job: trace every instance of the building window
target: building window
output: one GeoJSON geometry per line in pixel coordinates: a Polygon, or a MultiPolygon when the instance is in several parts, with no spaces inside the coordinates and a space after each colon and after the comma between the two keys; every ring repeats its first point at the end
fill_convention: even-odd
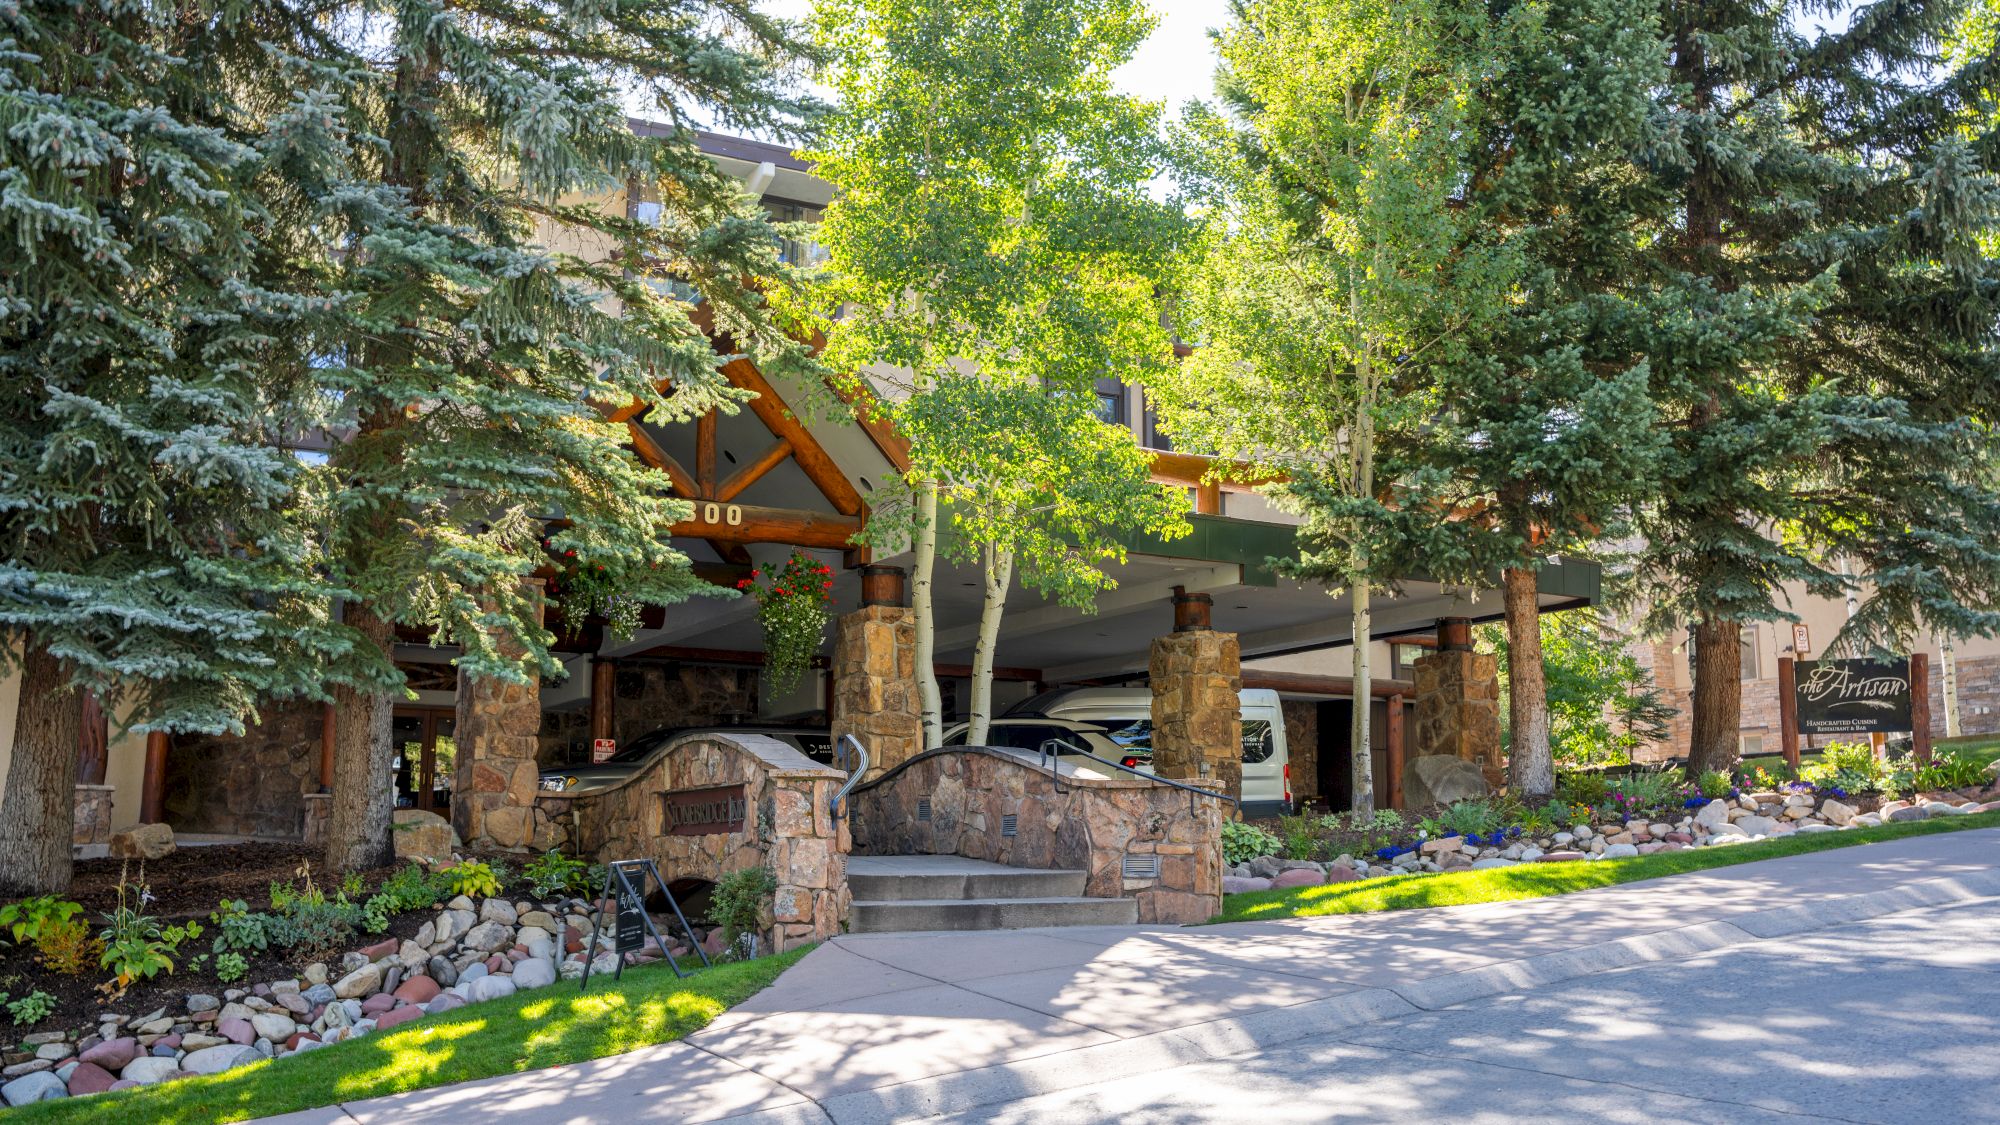
{"type": "Polygon", "coordinates": [[[1126,386],[1117,378],[1105,377],[1095,381],[1096,413],[1100,420],[1110,425],[1127,426],[1125,405],[1126,401],[1126,386]]]}
{"type": "Polygon", "coordinates": [[[1742,733],[1740,737],[1740,758],[1747,758],[1759,756],[1763,753],[1763,733],[1742,733]]]}
{"type": "Polygon", "coordinates": [[[1757,644],[1757,632],[1755,628],[1747,626],[1740,629],[1740,678],[1744,680],[1755,680],[1759,678],[1759,666],[1757,644]]]}
{"type": "Polygon", "coordinates": [[[1426,652],[1420,645],[1392,644],[1390,649],[1391,653],[1392,677],[1399,680],[1414,680],[1414,663],[1426,652]]]}
{"type": "Polygon", "coordinates": [[[1159,430],[1157,415],[1148,402],[1142,412],[1142,421],[1140,435],[1141,443],[1143,447],[1165,452],[1174,449],[1168,436],[1159,430]]]}

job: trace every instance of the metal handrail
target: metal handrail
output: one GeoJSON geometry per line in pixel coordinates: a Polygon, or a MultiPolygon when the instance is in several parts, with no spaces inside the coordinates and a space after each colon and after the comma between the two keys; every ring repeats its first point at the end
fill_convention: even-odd
{"type": "Polygon", "coordinates": [[[1232,804],[1240,804],[1239,800],[1224,793],[1186,784],[1176,780],[1145,772],[1121,763],[1102,758],[1080,747],[1059,738],[1049,738],[1040,743],[1041,762],[1049,768],[1058,793],[1062,792],[1061,781],[1058,767],[1060,755],[1050,747],[1060,747],[1070,752],[1147,780],[1232,804]]]}
{"type": "Polygon", "coordinates": [[[852,771],[843,786],[831,797],[829,813],[833,820],[837,823],[840,817],[843,804],[850,793],[859,783],[870,767],[870,758],[865,748],[853,734],[843,734],[836,744],[837,748],[842,744],[850,745],[861,761],[859,767],[852,771]]]}

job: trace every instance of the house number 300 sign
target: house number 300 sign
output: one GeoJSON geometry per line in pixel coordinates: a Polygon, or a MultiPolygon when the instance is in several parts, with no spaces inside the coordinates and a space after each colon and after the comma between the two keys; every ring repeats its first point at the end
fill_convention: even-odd
{"type": "Polygon", "coordinates": [[[743,522],[743,508],[736,504],[724,504],[716,502],[701,502],[698,513],[700,522],[711,524],[722,524],[732,527],[740,526],[743,522]]]}

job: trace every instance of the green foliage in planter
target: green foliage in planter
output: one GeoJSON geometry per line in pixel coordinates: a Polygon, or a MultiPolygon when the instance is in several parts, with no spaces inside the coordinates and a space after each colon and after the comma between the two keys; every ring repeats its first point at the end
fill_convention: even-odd
{"type": "Polygon", "coordinates": [[[1223,821],[1221,834],[1224,863],[1231,865],[1241,864],[1261,856],[1277,854],[1282,844],[1278,837],[1263,829],[1243,821],[1223,821]]]}
{"type": "Polygon", "coordinates": [[[244,956],[234,952],[225,952],[217,955],[215,959],[215,977],[223,983],[232,983],[241,979],[248,973],[248,963],[244,956]]]}
{"type": "Polygon", "coordinates": [[[583,861],[566,856],[560,850],[551,849],[532,860],[525,866],[523,874],[529,881],[531,891],[537,898],[546,899],[565,892],[580,891],[587,888],[588,868],[583,861]]]}
{"type": "Polygon", "coordinates": [[[774,875],[765,867],[751,867],[730,872],[717,882],[710,898],[710,919],[723,926],[725,946],[734,949],[740,935],[758,932],[766,908],[771,904],[777,885],[774,875]]]}
{"type": "Polygon", "coordinates": [[[493,897],[502,891],[502,881],[492,866],[480,861],[466,860],[443,870],[452,894],[473,897],[493,897]]]}
{"type": "Polygon", "coordinates": [[[54,1011],[58,1000],[53,994],[36,990],[18,999],[9,1000],[5,993],[0,993],[0,999],[16,1026],[31,1025],[40,1022],[54,1011]]]}

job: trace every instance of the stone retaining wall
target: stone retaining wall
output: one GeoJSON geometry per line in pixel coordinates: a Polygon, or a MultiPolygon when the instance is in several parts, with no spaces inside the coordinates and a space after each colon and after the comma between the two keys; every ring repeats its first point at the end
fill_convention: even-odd
{"type": "Polygon", "coordinates": [[[78,858],[97,858],[107,854],[111,834],[115,787],[101,784],[77,784],[74,788],[73,825],[73,844],[78,858]]]}
{"type": "Polygon", "coordinates": [[[182,734],[174,736],[166,760],[163,803],[166,821],[178,832],[238,835],[269,839],[300,839],[304,830],[308,795],[319,790],[324,704],[314,700],[285,700],[261,707],[259,721],[240,736],[225,734],[182,734]]]}
{"type": "Polygon", "coordinates": [[[928,751],[853,793],[854,851],[867,855],[954,854],[1026,868],[1081,870],[1089,874],[1085,893],[1092,897],[1137,899],[1141,922],[1193,923],[1208,920],[1220,910],[1222,872],[1220,830],[1228,804],[1133,776],[1112,778],[1070,765],[1061,766],[1061,788],[1032,753],[1004,748],[949,747],[928,751]],[[1157,858],[1158,877],[1125,878],[1126,856],[1157,858]],[[1014,817],[1014,836],[1004,835],[1008,816],[1014,817]],[[920,818],[920,802],[928,802],[928,819],[920,818]]]}
{"type": "Polygon", "coordinates": [[[846,778],[846,774],[814,762],[773,738],[749,734],[692,736],[675,743],[620,786],[601,792],[577,796],[542,794],[537,805],[550,823],[567,826],[572,850],[594,861],[651,858],[667,880],[695,879],[712,882],[733,871],[758,866],[769,868],[777,881],[771,917],[762,934],[769,949],[779,951],[838,935],[845,926],[849,903],[845,858],[850,846],[845,821],[834,822],[828,805],[846,778]],[[743,816],[737,830],[684,834],[672,833],[665,794],[742,786],[743,816]]]}

